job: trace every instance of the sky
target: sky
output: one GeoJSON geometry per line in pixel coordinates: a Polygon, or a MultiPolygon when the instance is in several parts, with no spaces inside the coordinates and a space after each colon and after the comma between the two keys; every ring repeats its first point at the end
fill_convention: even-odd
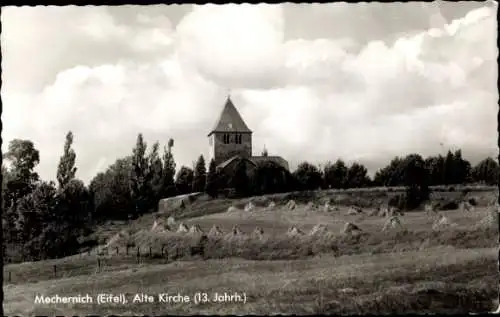
{"type": "Polygon", "coordinates": [[[253,151],[256,156],[266,147],[270,155],[279,155],[288,160],[292,168],[305,159],[318,165],[341,158],[349,163],[356,161],[365,164],[371,174],[388,163],[395,156],[418,152],[425,157],[459,148],[472,163],[497,154],[497,43],[496,2],[462,2],[356,3],[253,5],[172,5],[107,7],[103,6],[69,6],[3,7],[1,12],[2,86],[2,151],[6,151],[9,141],[16,138],[33,140],[42,160],[36,169],[44,180],[54,180],[66,133],[73,131],[78,178],[87,183],[119,158],[131,154],[138,133],[142,133],[149,145],[158,140],[163,148],[171,137],[175,140],[173,152],[178,166],[191,166],[199,155],[209,156],[208,134],[222,109],[228,93],[253,133],[253,151]]]}

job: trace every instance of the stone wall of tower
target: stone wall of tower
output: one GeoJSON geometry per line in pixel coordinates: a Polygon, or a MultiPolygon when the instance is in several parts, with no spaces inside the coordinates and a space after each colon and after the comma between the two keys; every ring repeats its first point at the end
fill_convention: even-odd
{"type": "Polygon", "coordinates": [[[234,140],[235,136],[239,133],[228,133],[230,136],[230,140],[229,144],[224,144],[223,140],[223,136],[225,133],[219,132],[215,132],[209,137],[210,147],[210,159],[214,159],[217,165],[236,155],[240,155],[241,157],[248,158],[252,157],[252,137],[251,133],[241,133],[242,139],[240,144],[236,144],[234,140]]]}

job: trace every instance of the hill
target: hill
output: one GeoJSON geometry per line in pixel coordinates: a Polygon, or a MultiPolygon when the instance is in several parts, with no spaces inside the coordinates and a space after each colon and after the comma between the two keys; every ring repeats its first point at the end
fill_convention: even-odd
{"type": "Polygon", "coordinates": [[[488,311],[496,308],[498,269],[497,261],[498,225],[493,221],[483,222],[496,212],[489,203],[496,193],[485,189],[456,188],[452,191],[434,190],[431,200],[441,210],[439,216],[420,211],[407,212],[400,216],[401,229],[381,231],[389,218],[371,213],[377,207],[402,191],[396,189],[386,190],[378,189],[293,193],[234,200],[226,199],[210,200],[200,195],[181,208],[175,208],[144,216],[132,222],[117,222],[104,224],[94,234],[101,239],[100,256],[97,251],[55,260],[8,265],[5,271],[10,280],[6,287],[6,314],[95,314],[233,314],[268,313],[297,314],[326,313],[340,314],[429,312],[456,313],[467,311],[488,311]],[[129,304],[32,304],[36,295],[74,296],[87,293],[94,297],[99,293],[126,294],[129,304]],[[198,305],[191,303],[159,303],[158,293],[181,294],[193,297],[196,292],[245,294],[246,302],[207,303],[198,305]],[[207,233],[215,224],[223,231],[223,235],[209,238],[205,245],[205,256],[184,252],[177,254],[177,250],[189,250],[199,242],[200,233],[179,233],[164,228],[170,215],[175,215],[175,230],[182,222],[188,227],[199,227],[207,233]],[[136,293],[150,294],[157,300],[152,303],[131,303],[136,293]],[[451,203],[458,204],[462,199],[474,201],[474,210],[451,209],[451,203]],[[347,221],[362,229],[357,233],[343,233],[347,221]],[[350,215],[350,207],[355,204],[362,206],[362,213],[350,215]],[[290,236],[285,233],[295,226],[303,235],[290,236]],[[442,218],[447,219],[447,225],[432,228],[442,218]],[[230,233],[235,225],[242,231],[236,237],[230,233]],[[296,208],[290,209],[287,203],[291,198],[297,202],[296,208]],[[328,199],[332,207],[329,212],[321,208],[328,199]],[[324,232],[310,233],[318,225],[324,226],[324,232]],[[263,234],[257,237],[253,232],[256,227],[263,229],[263,234]],[[251,200],[255,207],[245,211],[244,207],[251,200]],[[155,221],[161,224],[161,230],[152,227],[155,221]],[[127,244],[133,246],[126,255],[127,244]],[[107,253],[102,247],[108,243],[107,253]],[[271,200],[276,206],[268,207],[271,200]]]}

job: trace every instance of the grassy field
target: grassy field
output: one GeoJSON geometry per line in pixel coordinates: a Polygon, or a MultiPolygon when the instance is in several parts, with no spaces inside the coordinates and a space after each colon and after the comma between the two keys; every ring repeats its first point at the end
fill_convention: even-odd
{"type": "MultiPolygon", "coordinates": [[[[118,247],[119,253],[105,256],[83,254],[54,260],[7,265],[4,272],[12,277],[10,283],[5,284],[5,310],[7,315],[23,315],[150,314],[306,314],[323,313],[342,314],[434,312],[453,313],[492,311],[498,304],[498,225],[493,223],[482,227],[475,226],[490,213],[493,207],[479,204],[472,212],[452,210],[442,212],[454,225],[448,228],[432,230],[433,219],[424,212],[408,212],[400,217],[404,230],[380,232],[387,218],[376,216],[347,216],[347,194],[337,194],[337,200],[344,200],[337,212],[307,211],[302,204],[295,210],[288,210],[276,199],[278,206],[272,209],[258,208],[251,212],[239,211],[225,212],[230,205],[243,206],[248,200],[197,201],[177,219],[189,225],[197,224],[206,231],[216,224],[226,233],[236,224],[244,231],[241,238],[212,238],[207,242],[205,259],[187,254],[175,259],[160,256],[159,251],[166,244],[168,252],[192,245],[199,236],[151,231],[154,218],[165,218],[166,214],[146,215],[131,223],[115,222],[106,224],[96,231],[103,242],[124,229],[130,231],[131,236],[116,241],[110,249],[118,247]],[[199,291],[210,295],[223,292],[245,294],[246,302],[204,303],[159,303],[132,303],[133,294],[140,293],[156,296],[160,293],[180,294],[192,297],[199,291]],[[95,297],[100,293],[125,294],[130,301],[126,304],[96,304],[64,304],[34,304],[35,295],[73,296],[87,294],[95,297]],[[320,235],[291,238],[283,234],[293,225],[307,233],[316,224],[324,224],[330,232],[320,235]],[[133,251],[126,257],[123,250],[128,241],[143,249],[144,256],[138,262],[133,251]],[[347,221],[354,223],[364,231],[358,235],[343,234],[342,229],[347,221]],[[263,228],[264,236],[256,239],[251,234],[256,226],[263,228]],[[147,250],[151,245],[153,256],[149,257],[147,250]],[[58,268],[54,276],[53,265],[58,268]],[[100,269],[96,264],[99,258],[100,269]]],[[[480,201],[488,201],[490,192],[470,193],[480,201]]],[[[372,200],[378,197],[363,193],[365,199],[372,200]]]]}

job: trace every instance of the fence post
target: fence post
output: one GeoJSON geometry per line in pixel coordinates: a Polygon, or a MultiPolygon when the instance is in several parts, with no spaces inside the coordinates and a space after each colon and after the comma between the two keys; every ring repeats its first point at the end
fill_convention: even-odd
{"type": "Polygon", "coordinates": [[[137,248],[137,263],[140,263],[140,249],[138,245],[137,248]]]}
{"type": "Polygon", "coordinates": [[[102,271],[100,270],[101,266],[100,258],[97,258],[97,260],[98,272],[102,271]]]}
{"type": "Polygon", "coordinates": [[[151,259],[152,255],[152,248],[150,245],[149,250],[149,256],[151,259]]]}
{"type": "Polygon", "coordinates": [[[127,243],[126,248],[126,255],[130,254],[129,253],[129,246],[127,243]]]}
{"type": "Polygon", "coordinates": [[[11,278],[11,271],[9,271],[8,278],[8,282],[10,283],[12,279],[11,278]]]}
{"type": "Polygon", "coordinates": [[[118,256],[119,252],[119,248],[117,245],[116,249],[116,253],[118,256]]]}
{"type": "Polygon", "coordinates": [[[55,276],[56,278],[57,272],[56,265],[53,265],[54,278],[55,276]]]}

